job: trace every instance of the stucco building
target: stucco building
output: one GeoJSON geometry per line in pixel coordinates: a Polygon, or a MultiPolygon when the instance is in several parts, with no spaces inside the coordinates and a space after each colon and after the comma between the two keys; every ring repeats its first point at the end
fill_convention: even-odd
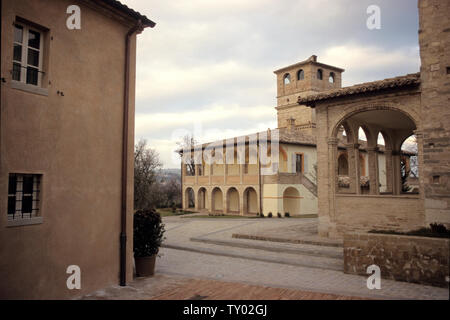
{"type": "MultiPolygon", "coordinates": [[[[259,214],[277,216],[278,214],[301,215],[318,213],[317,186],[317,143],[316,114],[315,109],[299,103],[297,99],[332,90],[340,90],[343,69],[318,62],[317,56],[312,55],[309,59],[280,69],[275,71],[277,86],[277,112],[278,128],[243,137],[231,138],[193,147],[190,154],[184,156],[192,161],[182,161],[183,208],[218,213],[249,215],[259,214]],[[220,154],[212,166],[204,155],[210,147],[220,154]],[[278,152],[275,159],[271,158],[271,142],[276,139],[278,152]],[[252,164],[249,158],[252,142],[255,147],[256,159],[252,164]],[[260,159],[265,153],[271,160],[265,162],[260,159]],[[242,146],[242,162],[239,156],[239,147],[242,146]],[[228,158],[229,148],[233,156],[228,158]]],[[[358,159],[359,172],[358,187],[360,193],[365,194],[377,192],[388,193],[389,181],[386,174],[385,147],[377,143],[377,157],[379,174],[376,186],[370,184],[369,173],[370,149],[367,141],[358,139],[359,148],[358,159]]],[[[336,158],[339,164],[338,176],[340,192],[348,194],[354,188],[349,158],[353,155],[346,142],[348,129],[340,126],[338,134],[339,143],[336,158]]],[[[414,153],[402,151],[402,156],[406,166],[409,166],[409,159],[414,153]]]]}
{"type": "Polygon", "coordinates": [[[0,220],[0,298],[25,298],[38,299],[75,297],[109,285],[126,283],[133,276],[132,263],[133,164],[136,36],[145,28],[155,26],[152,21],[115,0],[1,0],[0,4],[1,12],[1,98],[0,143],[0,207],[3,214],[0,220]],[[81,290],[69,290],[65,283],[69,276],[66,272],[69,265],[78,265],[81,271],[81,290]],[[79,7],[81,29],[68,29],[66,21],[74,13],[73,4],[79,7]]]}

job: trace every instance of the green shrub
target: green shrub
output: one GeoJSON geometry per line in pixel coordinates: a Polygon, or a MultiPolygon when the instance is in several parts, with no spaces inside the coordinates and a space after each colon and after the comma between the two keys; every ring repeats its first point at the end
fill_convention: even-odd
{"type": "Polygon", "coordinates": [[[431,223],[430,226],[431,232],[434,233],[441,234],[445,234],[450,232],[450,230],[449,230],[442,224],[435,223],[431,223]]]}
{"type": "Polygon", "coordinates": [[[154,255],[158,253],[162,242],[164,239],[164,235],[165,229],[160,216],[155,210],[151,209],[147,210],[137,210],[134,215],[134,223],[133,227],[134,231],[133,238],[133,249],[135,257],[146,257],[154,255]]]}
{"type": "Polygon", "coordinates": [[[368,232],[370,233],[389,234],[400,235],[429,237],[442,238],[450,238],[450,230],[443,225],[442,224],[432,223],[429,228],[422,228],[406,232],[402,232],[393,230],[372,230],[368,232]]]}

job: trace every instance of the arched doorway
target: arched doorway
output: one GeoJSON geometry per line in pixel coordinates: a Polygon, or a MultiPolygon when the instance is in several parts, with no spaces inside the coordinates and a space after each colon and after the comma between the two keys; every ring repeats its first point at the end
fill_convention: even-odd
{"type": "Polygon", "coordinates": [[[288,213],[287,212],[291,215],[299,215],[300,213],[300,194],[298,190],[296,188],[292,187],[287,187],[289,188],[286,188],[283,194],[283,209],[284,213],[288,213]]]}
{"type": "Polygon", "coordinates": [[[239,214],[240,212],[239,198],[239,194],[236,188],[232,187],[228,189],[227,194],[227,207],[228,213],[239,214]]]}
{"type": "Polygon", "coordinates": [[[258,207],[257,203],[258,199],[257,198],[257,194],[254,188],[250,187],[244,191],[244,198],[243,196],[244,202],[244,214],[257,214],[258,212],[258,207]]]}
{"type": "Polygon", "coordinates": [[[198,210],[202,210],[207,208],[207,192],[205,188],[203,187],[198,190],[198,210]]]}
{"type": "Polygon", "coordinates": [[[220,188],[214,188],[212,192],[212,206],[211,211],[214,212],[218,212],[222,213],[223,211],[223,194],[220,188]]]}
{"type": "Polygon", "coordinates": [[[185,191],[185,208],[195,208],[195,194],[193,189],[189,187],[185,191]]]}

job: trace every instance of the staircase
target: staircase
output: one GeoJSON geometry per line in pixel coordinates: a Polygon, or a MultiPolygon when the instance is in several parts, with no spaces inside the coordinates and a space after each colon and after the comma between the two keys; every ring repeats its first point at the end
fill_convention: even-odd
{"type": "Polygon", "coordinates": [[[305,186],[313,195],[317,197],[317,185],[313,182],[306,176],[303,174],[302,173],[301,180],[301,184],[305,186]]]}

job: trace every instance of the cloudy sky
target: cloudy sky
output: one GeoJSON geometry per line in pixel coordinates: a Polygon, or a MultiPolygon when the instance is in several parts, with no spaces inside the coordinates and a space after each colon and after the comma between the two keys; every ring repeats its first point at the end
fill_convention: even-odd
{"type": "Polygon", "coordinates": [[[125,4],[147,16],[158,24],[154,29],[147,29],[138,37],[136,105],[136,141],[142,138],[147,139],[150,146],[158,151],[166,168],[178,168],[179,164],[174,151],[180,138],[191,131],[199,142],[207,142],[219,139],[248,134],[269,128],[276,128],[276,86],[274,70],[306,59],[314,54],[318,56],[318,61],[344,68],[343,86],[386,78],[419,71],[420,65],[418,41],[418,19],[417,0],[193,0],[121,0],[125,4]],[[381,10],[381,30],[369,30],[365,24],[369,16],[366,12],[369,5],[378,5],[381,10]]]}

